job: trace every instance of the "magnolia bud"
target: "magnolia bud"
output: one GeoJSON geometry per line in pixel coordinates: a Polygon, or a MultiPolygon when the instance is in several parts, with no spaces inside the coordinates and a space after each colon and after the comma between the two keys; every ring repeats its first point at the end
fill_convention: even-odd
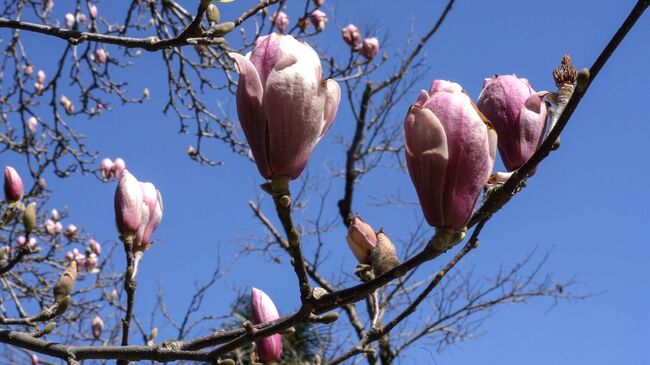
{"type": "Polygon", "coordinates": [[[25,209],[23,216],[23,225],[26,235],[32,232],[36,225],[36,203],[32,201],[25,209]]]}
{"type": "Polygon", "coordinates": [[[56,233],[55,230],[55,223],[53,220],[49,219],[48,219],[44,221],[44,226],[45,230],[49,235],[53,235],[56,233]]]}
{"type": "Polygon", "coordinates": [[[84,261],[84,268],[88,273],[93,274],[99,273],[101,271],[97,268],[98,260],[96,253],[92,253],[86,257],[84,261]]]}
{"type": "Polygon", "coordinates": [[[25,74],[25,75],[30,76],[33,72],[33,66],[29,64],[27,64],[22,66],[22,69],[25,74]]]}
{"type": "Polygon", "coordinates": [[[114,164],[110,159],[106,158],[105,158],[101,160],[100,165],[100,170],[102,177],[104,181],[108,181],[110,179],[113,172],[114,164]]]}
{"type": "Polygon", "coordinates": [[[64,95],[63,94],[60,98],[60,105],[63,107],[67,114],[72,114],[74,111],[74,106],[72,102],[64,95]]]}
{"type": "Polygon", "coordinates": [[[344,42],[354,49],[358,49],[360,47],[361,39],[361,34],[357,26],[353,24],[349,24],[344,28],[342,30],[342,35],[344,42]]]}
{"type": "Polygon", "coordinates": [[[97,9],[96,5],[91,5],[89,8],[89,13],[92,19],[93,17],[93,19],[97,18],[98,13],[98,9],[97,9]]]}
{"type": "Polygon", "coordinates": [[[28,118],[27,123],[27,130],[32,134],[34,134],[36,131],[38,123],[38,121],[36,117],[32,116],[33,117],[28,118]]]}
{"type": "Polygon", "coordinates": [[[60,234],[63,230],[63,228],[61,222],[56,221],[55,224],[54,229],[56,234],[60,234]]]}
{"type": "Polygon", "coordinates": [[[110,296],[110,300],[113,301],[118,298],[118,293],[116,289],[113,289],[111,292],[110,296]]]}
{"type": "Polygon", "coordinates": [[[347,238],[348,245],[359,262],[363,264],[371,264],[371,254],[377,243],[377,237],[372,227],[363,221],[357,213],[353,219],[348,229],[347,238]]]}
{"type": "Polygon", "coordinates": [[[23,182],[20,176],[14,168],[10,166],[6,166],[4,170],[4,188],[5,200],[10,203],[18,201],[22,199],[24,192],[24,187],[23,182]]]}
{"type": "Polygon", "coordinates": [[[186,150],[187,154],[191,156],[195,154],[196,154],[196,152],[195,148],[191,145],[189,145],[186,150]]]}
{"type": "Polygon", "coordinates": [[[220,17],[220,12],[217,6],[213,4],[209,4],[206,11],[207,17],[210,22],[215,24],[219,23],[220,17]]]}
{"type": "Polygon", "coordinates": [[[16,238],[16,246],[18,250],[22,249],[25,245],[27,241],[25,236],[21,235],[16,238]]]}
{"type": "Polygon", "coordinates": [[[31,361],[32,365],[39,365],[39,358],[36,354],[32,354],[31,359],[31,361]]]}
{"type": "Polygon", "coordinates": [[[65,21],[66,27],[70,29],[74,26],[75,22],[75,17],[73,14],[69,13],[68,12],[65,16],[65,21]]]}
{"type": "Polygon", "coordinates": [[[367,38],[363,40],[361,48],[359,51],[361,55],[365,57],[367,60],[371,60],[375,57],[379,50],[379,42],[377,38],[371,37],[373,38],[367,38]]]}
{"type": "Polygon", "coordinates": [[[76,21],[80,23],[85,23],[87,19],[85,14],[81,13],[77,13],[76,16],[76,21]]]}
{"type": "Polygon", "coordinates": [[[50,215],[51,219],[55,221],[59,221],[60,219],[60,215],[57,209],[52,209],[50,213],[50,215]]]}
{"type": "Polygon", "coordinates": [[[150,92],[148,88],[144,88],[143,92],[143,96],[145,99],[150,97],[150,92]]]}
{"type": "Polygon", "coordinates": [[[143,200],[142,189],[137,179],[125,169],[116,190],[114,199],[114,203],[116,222],[119,233],[123,236],[134,235],[138,230],[142,222],[142,214],[143,200]]]}
{"type": "Polygon", "coordinates": [[[310,19],[312,23],[317,30],[318,32],[322,32],[324,29],[328,21],[327,15],[322,11],[317,9],[318,10],[313,11],[310,16],[310,19]]]}
{"type": "Polygon", "coordinates": [[[371,255],[372,266],[375,276],[379,276],[401,263],[397,257],[395,248],[391,241],[381,230],[377,235],[377,244],[371,255]]]}
{"type": "Polygon", "coordinates": [[[43,70],[39,70],[37,73],[37,83],[42,84],[44,84],[46,79],[46,75],[44,71],[43,70]]]}
{"type": "Polygon", "coordinates": [[[313,0],[313,2],[316,7],[320,7],[324,4],[325,0],[313,0]]]}
{"type": "Polygon", "coordinates": [[[284,33],[286,30],[289,24],[289,18],[287,14],[282,11],[279,11],[274,14],[272,18],[274,26],[281,32],[284,33]]]}
{"type": "Polygon", "coordinates": [[[71,239],[75,238],[76,234],[77,234],[78,230],[77,226],[73,224],[69,224],[66,228],[64,235],[69,239],[71,239]]]}
{"type": "Polygon", "coordinates": [[[126,167],[125,161],[121,158],[117,157],[113,162],[113,167],[112,172],[113,170],[113,176],[119,180],[122,176],[122,174],[126,167]]]}
{"type": "Polygon", "coordinates": [[[102,48],[100,48],[96,50],[94,54],[95,58],[95,62],[101,65],[105,64],[107,61],[108,56],[106,51],[102,48]]]}
{"type": "Polygon", "coordinates": [[[91,328],[93,337],[97,340],[99,340],[104,327],[104,323],[100,316],[95,316],[92,322],[91,328]]]}
{"type": "Polygon", "coordinates": [[[57,282],[54,287],[54,293],[55,303],[59,303],[66,297],[70,295],[74,286],[77,276],[77,263],[73,259],[68,265],[68,266],[57,282]]]}
{"type": "Polygon", "coordinates": [[[98,257],[101,253],[101,248],[102,250],[101,244],[94,239],[90,239],[89,242],[89,248],[91,249],[92,253],[96,254],[98,257]]]}
{"type": "MultiPolygon", "coordinates": [[[[279,315],[275,305],[267,294],[257,288],[253,288],[251,297],[252,315],[254,324],[266,323],[278,319],[279,315]]],[[[273,334],[256,342],[256,348],[259,359],[263,362],[270,362],[277,361],[280,359],[282,352],[282,339],[280,334],[273,334]]]]}

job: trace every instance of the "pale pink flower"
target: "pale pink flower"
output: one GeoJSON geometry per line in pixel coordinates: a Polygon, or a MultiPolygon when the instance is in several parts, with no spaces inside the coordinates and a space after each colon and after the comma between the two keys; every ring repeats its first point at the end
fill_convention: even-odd
{"type": "Polygon", "coordinates": [[[318,32],[322,32],[324,29],[328,21],[328,17],[327,17],[326,13],[325,13],[319,9],[313,11],[310,15],[310,19],[312,23],[317,30],[318,32]]]}
{"type": "Polygon", "coordinates": [[[373,37],[367,38],[363,40],[359,53],[363,56],[368,60],[372,60],[377,54],[380,48],[378,39],[373,37]]]}

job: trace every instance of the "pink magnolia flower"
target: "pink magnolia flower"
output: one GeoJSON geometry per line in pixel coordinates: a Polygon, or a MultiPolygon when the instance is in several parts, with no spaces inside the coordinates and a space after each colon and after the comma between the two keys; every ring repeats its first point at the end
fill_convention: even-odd
{"type": "Polygon", "coordinates": [[[24,192],[24,187],[23,182],[20,176],[14,168],[10,166],[5,166],[4,171],[4,190],[5,200],[10,203],[18,201],[22,199],[24,192]]]}
{"type": "Polygon", "coordinates": [[[349,227],[346,239],[353,253],[360,263],[365,264],[371,264],[371,253],[377,243],[377,236],[373,228],[362,220],[358,213],[352,220],[352,222],[349,227]]]}
{"type": "Polygon", "coordinates": [[[101,160],[100,165],[100,170],[102,177],[104,181],[108,181],[112,176],[114,165],[113,160],[112,162],[109,158],[105,158],[101,160]]]}
{"type": "Polygon", "coordinates": [[[152,183],[147,182],[145,183],[140,183],[143,197],[143,202],[146,207],[147,214],[146,212],[147,220],[143,220],[136,236],[136,241],[135,249],[138,250],[143,251],[150,246],[152,235],[155,230],[159,225],[162,219],[163,211],[163,204],[161,194],[152,183]]]}
{"type": "Polygon", "coordinates": [[[100,316],[95,316],[92,321],[91,326],[92,333],[93,337],[97,340],[100,339],[104,326],[104,323],[100,316]]]}
{"type": "Polygon", "coordinates": [[[70,29],[73,28],[73,27],[75,23],[75,17],[73,14],[69,13],[68,13],[66,14],[65,15],[65,23],[66,27],[70,29]]]}
{"type": "Polygon", "coordinates": [[[490,121],[499,136],[498,147],[501,158],[508,171],[512,171],[518,169],[531,157],[542,142],[546,126],[547,105],[542,99],[544,93],[535,93],[528,80],[511,75],[502,75],[486,79],[477,104],[479,109],[490,121]]]}
{"type": "Polygon", "coordinates": [[[357,26],[353,24],[349,24],[342,29],[342,35],[344,42],[354,49],[358,49],[360,47],[361,39],[361,34],[357,26]]]}
{"type": "Polygon", "coordinates": [[[116,222],[119,233],[123,236],[136,234],[141,225],[143,212],[143,196],[140,184],[136,178],[125,169],[119,181],[115,194],[114,202],[116,222]]]}
{"type": "Polygon", "coordinates": [[[340,100],[340,88],[335,80],[322,80],[322,69],[320,59],[314,50],[307,44],[299,41],[289,35],[274,34],[259,38],[251,54],[247,57],[234,53],[229,53],[238,65],[240,76],[237,93],[237,109],[241,124],[261,175],[268,179],[274,177],[287,176],[293,179],[297,178],[305,167],[314,148],[329,128],[335,116],[340,100]]]}
{"type": "Polygon", "coordinates": [[[367,38],[363,40],[361,47],[359,51],[361,55],[365,57],[368,60],[372,60],[377,54],[380,48],[378,39],[373,37],[367,38]]]}
{"type": "Polygon", "coordinates": [[[429,92],[422,91],[415,104],[411,106],[404,123],[405,147],[406,160],[410,176],[417,192],[425,218],[431,226],[445,228],[462,229],[470,219],[473,209],[481,191],[488,179],[494,163],[496,148],[496,134],[488,123],[482,117],[471,100],[459,84],[435,79],[429,92]]]}
{"type": "Polygon", "coordinates": [[[282,11],[279,11],[274,14],[272,18],[274,25],[280,32],[284,33],[286,30],[289,24],[290,19],[289,18],[287,14],[282,11]]]}
{"type": "MultiPolygon", "coordinates": [[[[251,302],[253,321],[254,324],[261,324],[273,321],[279,318],[278,312],[274,304],[268,295],[262,291],[256,288],[252,288],[251,302]]],[[[274,334],[256,342],[256,348],[259,359],[263,362],[268,362],[279,361],[282,353],[282,338],[280,334],[274,334]]]]}
{"type": "Polygon", "coordinates": [[[310,19],[312,23],[317,30],[318,32],[322,32],[327,24],[328,20],[326,13],[325,13],[319,9],[313,11],[310,15],[310,19]]]}
{"type": "Polygon", "coordinates": [[[95,62],[101,65],[104,65],[107,61],[108,57],[107,52],[102,48],[100,48],[95,51],[94,56],[95,62]]]}
{"type": "Polygon", "coordinates": [[[121,178],[122,174],[126,167],[125,161],[121,158],[117,157],[113,162],[113,176],[118,179],[120,179],[121,178]]]}

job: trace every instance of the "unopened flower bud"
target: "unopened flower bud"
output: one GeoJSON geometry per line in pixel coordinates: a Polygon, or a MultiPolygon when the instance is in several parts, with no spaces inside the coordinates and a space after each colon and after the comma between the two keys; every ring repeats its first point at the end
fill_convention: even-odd
{"type": "Polygon", "coordinates": [[[100,165],[100,170],[102,177],[104,181],[108,181],[111,177],[113,172],[114,164],[109,158],[105,158],[101,160],[100,165]]]}
{"type": "Polygon", "coordinates": [[[344,42],[354,49],[358,49],[361,44],[361,34],[357,26],[353,24],[349,24],[344,28],[342,30],[342,35],[344,42]]]}
{"type": "Polygon", "coordinates": [[[97,268],[98,260],[96,253],[92,253],[86,257],[84,261],[84,268],[88,273],[93,274],[100,272],[101,271],[97,268]]]}
{"type": "Polygon", "coordinates": [[[89,7],[89,13],[92,19],[98,18],[97,17],[98,13],[98,9],[97,8],[94,4],[89,7]]]}
{"type": "Polygon", "coordinates": [[[38,181],[38,185],[40,189],[44,190],[46,188],[47,184],[45,179],[41,177],[38,181]]]}
{"type": "Polygon", "coordinates": [[[64,233],[67,238],[72,240],[76,235],[78,231],[78,230],[77,226],[73,224],[69,224],[66,228],[65,233],[64,233]]]}
{"type": "Polygon", "coordinates": [[[22,199],[24,192],[24,187],[23,182],[20,176],[14,168],[10,166],[6,166],[4,170],[4,190],[5,200],[10,203],[16,202],[22,199]]]}
{"type": "Polygon", "coordinates": [[[33,202],[26,206],[23,216],[23,224],[24,230],[26,234],[30,234],[36,226],[36,204],[37,203],[33,202]]]}
{"type": "Polygon", "coordinates": [[[70,29],[73,28],[73,27],[75,23],[75,17],[73,14],[69,13],[68,12],[65,16],[65,21],[66,27],[70,29]]]}
{"type": "Polygon", "coordinates": [[[314,11],[310,14],[310,19],[312,23],[317,30],[318,32],[322,32],[324,29],[328,21],[327,15],[322,11],[318,9],[314,11]]]}
{"type": "Polygon", "coordinates": [[[144,88],[143,93],[143,97],[146,99],[150,97],[150,92],[148,88],[144,88]]]}
{"type": "MultiPolygon", "coordinates": [[[[274,304],[268,295],[262,291],[253,287],[252,292],[251,300],[253,323],[258,324],[274,321],[280,317],[274,304]]],[[[282,338],[280,334],[273,334],[256,342],[256,348],[259,359],[263,362],[278,362],[282,353],[282,338]]]]}
{"type": "Polygon", "coordinates": [[[206,11],[207,17],[210,22],[215,24],[219,23],[220,17],[220,12],[217,6],[213,4],[209,4],[206,11]]]}
{"type": "Polygon", "coordinates": [[[95,316],[92,321],[92,323],[91,328],[93,337],[97,340],[99,340],[104,327],[104,323],[100,316],[95,316]]]}
{"type": "Polygon", "coordinates": [[[50,219],[46,219],[44,222],[44,226],[45,230],[49,235],[53,235],[56,233],[55,230],[55,223],[54,221],[50,219]]]}
{"type": "Polygon", "coordinates": [[[82,13],[77,13],[76,16],[76,21],[80,23],[85,23],[87,19],[86,15],[82,13]]]}
{"type": "Polygon", "coordinates": [[[357,214],[353,219],[348,229],[347,238],[348,245],[359,262],[363,264],[371,264],[371,254],[377,243],[377,237],[372,227],[363,221],[359,215],[357,214]]]}
{"type": "Polygon", "coordinates": [[[187,154],[191,156],[195,154],[196,154],[196,152],[195,148],[191,145],[189,145],[186,150],[187,154]]]}
{"type": "Polygon", "coordinates": [[[72,102],[64,95],[63,94],[60,98],[60,105],[63,107],[67,114],[72,114],[74,111],[74,106],[72,102]]]}
{"type": "Polygon", "coordinates": [[[122,174],[126,167],[125,161],[121,158],[117,157],[113,162],[113,176],[119,180],[122,176],[122,174]]]}
{"type": "Polygon", "coordinates": [[[29,64],[27,64],[22,66],[22,69],[25,75],[30,76],[33,72],[33,66],[29,64]]]}
{"type": "Polygon", "coordinates": [[[41,84],[44,84],[46,79],[46,75],[44,71],[43,70],[39,70],[37,73],[37,82],[41,84]]]}
{"type": "Polygon", "coordinates": [[[286,13],[282,11],[278,11],[273,15],[272,20],[274,25],[281,33],[285,32],[289,24],[290,19],[286,13]]]}
{"type": "Polygon", "coordinates": [[[375,276],[379,276],[401,263],[397,257],[395,247],[387,236],[382,232],[377,233],[377,244],[371,255],[372,266],[375,276]]]}
{"type": "Polygon", "coordinates": [[[27,130],[32,134],[34,134],[36,131],[38,123],[38,121],[36,117],[32,116],[33,117],[28,118],[27,123],[27,130]]]}
{"type": "Polygon", "coordinates": [[[39,365],[39,358],[36,354],[32,354],[31,359],[31,361],[32,365],[39,365]]]}
{"type": "Polygon", "coordinates": [[[70,295],[74,286],[77,276],[77,265],[76,261],[71,261],[66,269],[57,282],[54,287],[54,293],[55,303],[59,303],[66,297],[70,295]]]}
{"type": "Polygon", "coordinates": [[[113,301],[118,298],[118,293],[116,289],[113,289],[111,292],[110,297],[111,301],[113,301]]]}
{"type": "Polygon", "coordinates": [[[116,190],[114,199],[114,203],[116,222],[119,233],[123,236],[132,235],[136,234],[142,222],[142,212],[143,200],[142,189],[137,179],[125,169],[116,190]]]}
{"type": "Polygon", "coordinates": [[[375,57],[379,50],[379,42],[377,38],[371,37],[372,38],[367,38],[363,40],[362,45],[359,51],[361,55],[365,57],[369,61],[375,57]]]}
{"type": "Polygon", "coordinates": [[[49,12],[53,9],[54,3],[54,1],[52,0],[44,0],[44,10],[45,12],[49,12]]]}
{"type": "Polygon", "coordinates": [[[63,229],[61,222],[56,221],[55,224],[54,229],[56,234],[58,234],[62,233],[63,229]]]}
{"type": "Polygon", "coordinates": [[[60,219],[60,214],[57,209],[52,209],[50,213],[50,215],[51,219],[55,221],[59,221],[60,219]]]}
{"type": "Polygon", "coordinates": [[[324,4],[325,0],[313,0],[313,2],[316,7],[320,7],[324,4]]]}
{"type": "Polygon", "coordinates": [[[25,236],[23,235],[21,235],[16,238],[16,247],[18,250],[22,249],[25,245],[27,241],[25,236]]]}
{"type": "Polygon", "coordinates": [[[96,50],[94,54],[95,58],[95,62],[101,65],[104,65],[107,61],[108,56],[106,51],[102,48],[100,48],[96,50]]]}
{"type": "Polygon", "coordinates": [[[97,255],[98,257],[101,253],[101,249],[102,250],[101,244],[94,239],[91,238],[89,241],[89,247],[93,253],[97,255]]]}

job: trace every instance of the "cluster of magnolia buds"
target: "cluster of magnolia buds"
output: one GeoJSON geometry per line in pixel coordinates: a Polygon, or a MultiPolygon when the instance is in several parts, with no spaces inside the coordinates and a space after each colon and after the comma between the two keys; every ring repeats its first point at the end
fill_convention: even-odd
{"type": "Polygon", "coordinates": [[[477,107],[459,84],[436,79],[428,92],[423,90],[417,100],[410,108],[404,123],[405,151],[407,166],[427,222],[447,239],[436,247],[443,250],[463,239],[466,225],[470,219],[479,196],[489,179],[495,160],[497,145],[504,163],[508,170],[516,169],[529,159],[542,141],[546,125],[546,107],[543,97],[544,93],[535,93],[527,80],[511,76],[496,76],[485,81],[477,107]]]}
{"type": "Polygon", "coordinates": [[[100,271],[97,266],[98,264],[98,257],[101,253],[101,246],[95,239],[90,239],[87,246],[85,250],[85,254],[83,254],[76,248],[71,251],[68,251],[65,256],[66,262],[76,261],[77,268],[82,269],[91,274],[95,274],[100,271]]]}
{"type": "MultiPolygon", "coordinates": [[[[381,230],[377,232],[367,223],[363,221],[357,213],[353,218],[349,225],[346,239],[352,252],[361,265],[370,265],[375,276],[379,276],[400,264],[396,251],[394,246],[386,234],[381,230]]],[[[360,274],[363,280],[371,279],[361,271],[360,274]]]]}
{"type": "Polygon", "coordinates": [[[137,252],[143,252],[151,245],[153,233],[160,223],[162,219],[163,211],[163,203],[160,193],[152,183],[146,182],[139,182],[128,170],[124,170],[119,181],[114,197],[116,224],[119,232],[123,240],[131,242],[133,249],[137,252]]]}
{"type": "Polygon", "coordinates": [[[60,214],[56,209],[52,209],[51,213],[49,218],[44,221],[44,226],[46,233],[52,236],[59,234],[63,232],[63,227],[60,221],[60,214]]]}
{"type": "MultiPolygon", "coordinates": [[[[268,295],[263,291],[256,288],[252,288],[251,297],[251,308],[253,324],[262,324],[273,321],[279,318],[279,314],[275,305],[268,295]]],[[[256,341],[256,351],[258,358],[257,360],[263,363],[271,363],[280,361],[282,353],[282,335],[278,333],[256,341]]]]}
{"type": "Polygon", "coordinates": [[[379,51],[380,47],[378,38],[371,37],[361,40],[361,33],[356,25],[352,24],[349,24],[342,29],[342,37],[345,43],[352,48],[352,50],[358,51],[361,55],[369,61],[373,59],[379,51]]]}
{"type": "Polygon", "coordinates": [[[114,178],[119,179],[122,175],[122,174],[126,167],[125,161],[121,158],[117,158],[114,160],[110,160],[109,158],[105,158],[100,161],[100,172],[102,177],[104,181],[108,181],[114,178]]]}
{"type": "MultiPolygon", "coordinates": [[[[64,17],[64,23],[67,29],[74,29],[75,25],[86,24],[88,19],[84,13],[76,13],[76,15],[71,13],[66,13],[64,17]]],[[[98,10],[96,5],[92,4],[88,8],[89,14],[92,22],[96,19],[98,15],[98,10]]]]}

